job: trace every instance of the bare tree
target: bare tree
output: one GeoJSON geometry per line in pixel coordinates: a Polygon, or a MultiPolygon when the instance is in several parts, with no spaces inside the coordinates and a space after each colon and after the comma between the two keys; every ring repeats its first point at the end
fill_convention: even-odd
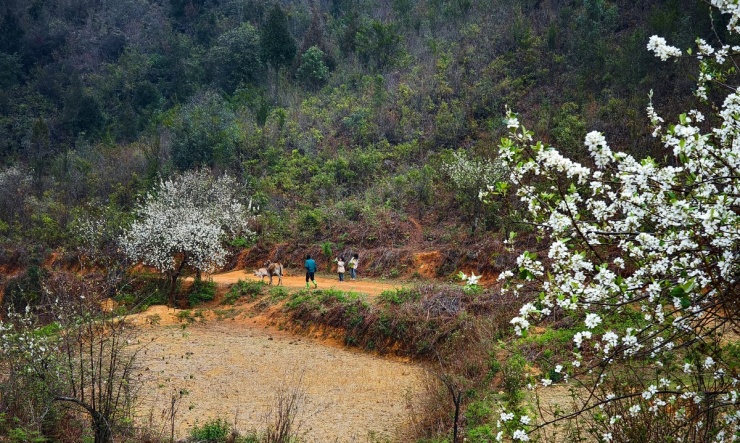
{"type": "Polygon", "coordinates": [[[76,275],[56,273],[44,282],[44,290],[54,302],[50,305],[36,308],[48,310],[42,314],[28,309],[25,314],[14,314],[5,322],[0,322],[0,361],[9,377],[0,387],[0,395],[5,401],[33,409],[20,417],[32,428],[40,429],[47,417],[54,416],[50,412],[65,404],[90,416],[95,443],[112,443],[114,433],[126,419],[132,416],[135,391],[132,376],[141,347],[135,336],[135,330],[113,312],[101,309],[106,292],[97,282],[83,280],[76,275]],[[39,319],[51,319],[51,323],[41,323],[39,319]]]}

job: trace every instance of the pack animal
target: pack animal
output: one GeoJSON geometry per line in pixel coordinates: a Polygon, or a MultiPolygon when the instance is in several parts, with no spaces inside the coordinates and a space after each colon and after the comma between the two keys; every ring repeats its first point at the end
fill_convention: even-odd
{"type": "Polygon", "coordinates": [[[272,262],[268,260],[264,264],[262,268],[260,268],[254,272],[254,275],[260,277],[263,282],[265,277],[269,277],[269,284],[272,285],[273,281],[273,276],[278,276],[278,285],[282,284],[283,269],[283,265],[278,262],[272,262]]]}

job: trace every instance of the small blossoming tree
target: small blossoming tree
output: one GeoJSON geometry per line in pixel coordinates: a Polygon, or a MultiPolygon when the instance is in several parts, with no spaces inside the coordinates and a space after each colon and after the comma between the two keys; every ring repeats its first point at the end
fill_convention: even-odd
{"type": "Polygon", "coordinates": [[[155,268],[166,274],[170,284],[169,303],[173,304],[177,281],[185,268],[190,267],[199,272],[211,272],[224,264],[228,254],[222,242],[229,237],[254,235],[248,226],[253,217],[250,205],[242,204],[242,194],[235,180],[227,174],[215,180],[207,172],[189,171],[171,179],[161,181],[157,188],[147,196],[137,212],[138,218],[120,240],[122,248],[133,260],[155,268]]]}
{"type": "MultiPolygon", "coordinates": [[[[675,156],[673,165],[665,166],[650,158],[639,160],[611,149],[602,133],[590,132],[584,140],[593,160],[591,167],[569,160],[553,148],[535,140],[512,112],[506,117],[511,136],[502,140],[501,156],[512,168],[511,181],[528,210],[528,217],[550,243],[545,257],[526,251],[519,257],[516,272],[504,272],[505,287],[528,301],[512,322],[518,334],[526,334],[530,324],[558,313],[579,319],[572,358],[559,364],[556,369],[580,387],[575,412],[535,423],[521,411],[502,412],[500,440],[507,433],[513,440],[528,440],[532,431],[558,420],[591,414],[590,427],[600,441],[627,441],[634,418],[643,414],[664,419],[660,437],[664,441],[736,441],[740,435],[740,348],[731,337],[740,330],[740,89],[730,91],[716,113],[708,119],[696,109],[679,116],[677,123],[663,127],[664,121],[650,105],[647,113],[655,129],[654,133],[675,156]]],[[[732,53],[740,53],[740,47],[713,47],[698,39],[697,44],[701,72],[696,96],[706,101],[712,79],[725,78],[732,53]]],[[[740,10],[736,1],[711,0],[712,5],[730,16],[728,30],[739,32],[740,10]]],[[[683,55],[679,49],[668,46],[664,39],[652,36],[647,47],[663,60],[683,55]]],[[[553,382],[546,377],[540,381],[546,386],[553,382]]]]}
{"type": "Polygon", "coordinates": [[[134,380],[139,352],[142,348],[135,330],[116,312],[102,310],[101,305],[111,291],[107,280],[85,280],[76,275],[58,272],[45,279],[41,288],[48,303],[25,307],[25,313],[9,312],[0,319],[0,371],[4,374],[0,381],[0,390],[5,418],[22,432],[16,441],[45,441],[42,431],[51,435],[55,426],[69,426],[68,412],[75,411],[87,416],[94,443],[109,443],[118,440],[118,435],[126,432],[130,427],[137,390],[134,380]]]}
{"type": "Polygon", "coordinates": [[[460,206],[460,210],[472,219],[471,228],[475,229],[479,225],[485,225],[486,219],[484,212],[486,208],[480,197],[480,190],[501,181],[507,171],[500,162],[473,156],[462,149],[454,152],[441,164],[441,170],[450,178],[450,184],[455,188],[457,200],[460,206]]]}

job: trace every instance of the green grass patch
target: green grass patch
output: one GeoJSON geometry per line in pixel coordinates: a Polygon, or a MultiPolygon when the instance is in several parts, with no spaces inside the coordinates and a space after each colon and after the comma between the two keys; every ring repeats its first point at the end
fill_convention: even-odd
{"type": "Polygon", "coordinates": [[[275,303],[279,302],[288,298],[289,294],[288,290],[286,288],[279,286],[274,286],[269,291],[269,296],[271,303],[275,303]]]}
{"type": "Polygon", "coordinates": [[[229,290],[229,291],[225,296],[222,304],[229,304],[233,305],[236,301],[242,298],[246,298],[251,301],[257,298],[261,293],[266,284],[266,283],[259,281],[248,281],[238,280],[229,290]]]}
{"type": "Polygon", "coordinates": [[[177,316],[178,321],[182,323],[183,322],[192,323],[199,320],[204,322],[205,318],[201,310],[196,310],[194,313],[190,310],[183,310],[178,312],[177,316]]]}
{"type": "Polygon", "coordinates": [[[402,288],[398,289],[384,291],[377,297],[380,304],[390,304],[399,305],[408,302],[417,301],[421,297],[421,293],[416,288],[402,288]]]}

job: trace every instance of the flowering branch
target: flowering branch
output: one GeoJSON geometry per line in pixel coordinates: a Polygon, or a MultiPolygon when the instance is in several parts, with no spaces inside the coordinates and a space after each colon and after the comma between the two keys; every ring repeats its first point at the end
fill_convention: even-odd
{"type": "MultiPolygon", "coordinates": [[[[608,405],[633,402],[626,412],[632,418],[642,413],[659,414],[678,420],[674,432],[700,440],[724,441],[740,432],[740,372],[724,334],[740,326],[740,175],[740,88],[730,92],[716,112],[719,124],[705,132],[702,128],[705,116],[695,109],[679,116],[677,123],[663,129],[664,122],[651,105],[646,109],[656,136],[674,153],[676,166],[662,166],[650,158],[639,160],[625,153],[612,151],[602,133],[590,132],[584,140],[594,167],[588,167],[562,156],[557,150],[533,139],[532,133],[521,125],[516,114],[509,112],[505,119],[511,134],[501,142],[501,158],[511,169],[510,180],[528,211],[527,222],[534,224],[549,243],[546,258],[527,251],[518,258],[516,272],[503,273],[506,289],[529,301],[512,321],[517,333],[524,335],[532,322],[540,321],[558,312],[581,320],[573,339],[573,360],[557,365],[558,371],[591,385],[585,400],[573,413],[526,428],[508,429],[513,440],[527,440],[530,432],[555,421],[571,418],[595,409],[604,410],[601,440],[608,441],[620,432],[624,415],[608,405]],[[630,373],[640,391],[613,395],[605,383],[608,377],[640,363],[646,365],[630,373]],[[687,401],[694,405],[693,412],[676,406],[687,401]]],[[[697,43],[700,66],[697,95],[706,100],[706,83],[722,78],[730,51],[740,52],[740,47],[712,47],[699,38],[697,43]]],[[[663,60],[683,56],[683,52],[654,35],[646,46],[663,60]]],[[[740,31],[740,10],[733,1],[712,0],[712,5],[731,16],[729,30],[740,31]]],[[[541,381],[546,386],[553,382],[547,378],[541,381]]]]}

